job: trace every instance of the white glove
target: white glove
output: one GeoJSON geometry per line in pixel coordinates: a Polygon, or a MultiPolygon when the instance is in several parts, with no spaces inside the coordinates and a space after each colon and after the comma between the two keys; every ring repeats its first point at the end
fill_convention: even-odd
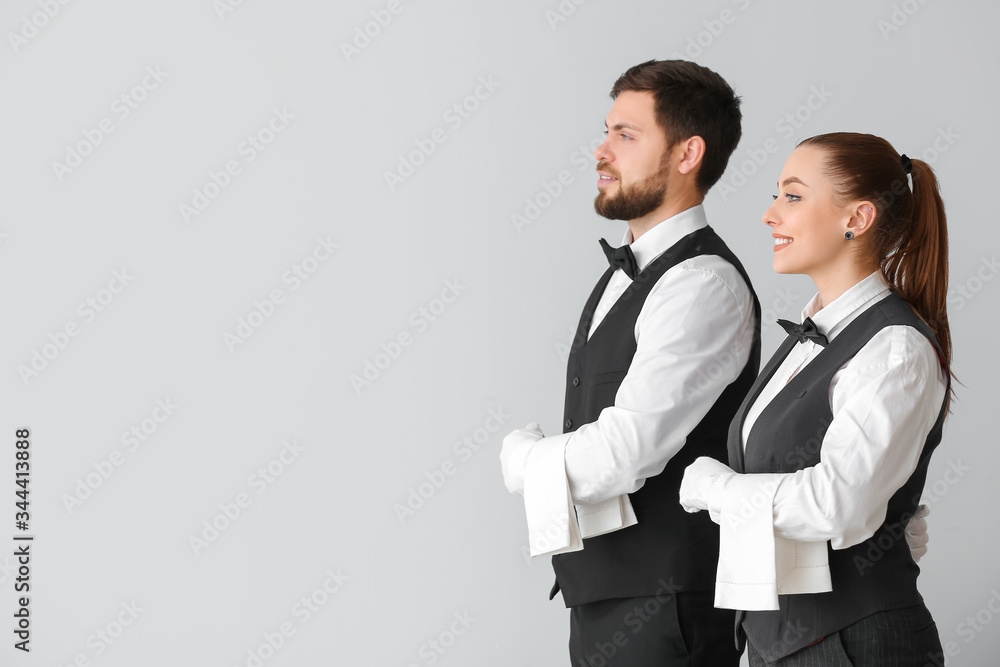
{"type": "Polygon", "coordinates": [[[708,510],[713,521],[718,522],[722,505],[726,482],[736,474],[733,470],[724,464],[709,457],[699,457],[685,469],[680,488],[680,503],[686,511],[692,513],[703,510],[708,510]]]}
{"type": "Polygon", "coordinates": [[[930,511],[928,506],[924,505],[919,505],[913,516],[907,523],[904,530],[905,537],[911,553],[914,562],[918,562],[922,556],[927,553],[927,545],[929,538],[927,531],[927,523],[925,517],[929,515],[930,511]]]}
{"type": "Polygon", "coordinates": [[[538,440],[543,439],[544,435],[537,423],[531,422],[523,429],[513,431],[504,438],[500,455],[501,467],[506,487],[510,493],[516,493],[523,496],[526,461],[530,450],[538,440]]]}

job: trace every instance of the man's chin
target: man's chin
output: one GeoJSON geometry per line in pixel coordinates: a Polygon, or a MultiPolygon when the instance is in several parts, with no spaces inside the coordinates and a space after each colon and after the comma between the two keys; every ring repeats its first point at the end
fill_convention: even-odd
{"type": "Polygon", "coordinates": [[[620,218],[615,217],[615,207],[611,201],[611,198],[607,194],[602,192],[595,197],[594,204],[595,211],[601,216],[612,220],[616,220],[620,218]]]}

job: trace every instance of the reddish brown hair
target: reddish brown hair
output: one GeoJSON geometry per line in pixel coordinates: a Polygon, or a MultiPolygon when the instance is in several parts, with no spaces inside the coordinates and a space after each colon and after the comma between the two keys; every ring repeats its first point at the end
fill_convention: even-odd
{"type": "Polygon", "coordinates": [[[942,350],[946,365],[950,370],[952,351],[946,304],[948,285],[948,244],[945,212],[936,177],[929,164],[919,159],[911,159],[912,192],[908,182],[902,157],[886,140],[869,134],[847,133],[831,133],[805,139],[798,145],[819,147],[825,154],[824,172],[833,180],[836,196],[843,202],[865,200],[873,202],[877,212],[873,229],[866,235],[872,256],[889,285],[905,300],[933,331],[942,350]]]}

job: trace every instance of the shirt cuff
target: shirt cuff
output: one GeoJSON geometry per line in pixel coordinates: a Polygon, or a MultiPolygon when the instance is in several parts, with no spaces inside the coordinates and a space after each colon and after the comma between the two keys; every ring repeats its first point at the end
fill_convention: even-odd
{"type": "Polygon", "coordinates": [[[530,556],[551,555],[582,550],[583,546],[576,512],[573,506],[565,469],[565,444],[571,434],[540,439],[530,450],[526,463],[524,483],[524,500],[529,536],[530,556]]]}

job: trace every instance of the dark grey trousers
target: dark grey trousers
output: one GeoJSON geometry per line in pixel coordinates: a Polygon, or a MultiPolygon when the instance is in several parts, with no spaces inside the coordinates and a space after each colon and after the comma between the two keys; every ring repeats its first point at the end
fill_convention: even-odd
{"type": "Polygon", "coordinates": [[[614,599],[571,607],[570,657],[572,667],[739,667],[741,653],[734,647],[733,634],[735,611],[714,608],[714,592],[690,592],[667,596],[614,599]]]}
{"type": "Polygon", "coordinates": [[[931,667],[943,663],[934,662],[943,654],[936,625],[925,605],[921,604],[916,606],[876,613],[826,637],[821,641],[775,662],[765,662],[750,643],[747,646],[750,667],[931,667]]]}

